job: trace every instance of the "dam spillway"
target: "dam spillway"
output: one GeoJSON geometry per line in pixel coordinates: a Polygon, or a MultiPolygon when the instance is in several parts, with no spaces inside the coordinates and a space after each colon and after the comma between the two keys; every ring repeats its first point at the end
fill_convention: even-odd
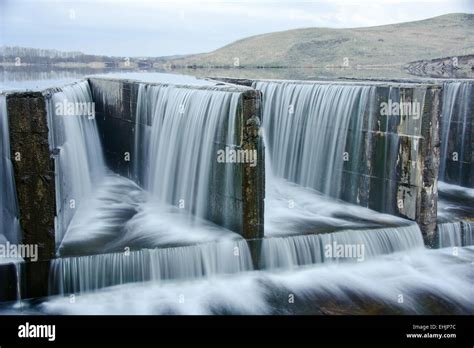
{"type": "Polygon", "coordinates": [[[440,180],[452,184],[474,188],[474,166],[473,159],[474,139],[473,132],[474,94],[472,82],[446,82],[444,86],[443,99],[445,104],[441,115],[440,130],[441,141],[440,168],[440,180]]]}
{"type": "MultiPolygon", "coordinates": [[[[89,292],[107,286],[141,281],[194,278],[263,269],[284,268],[330,261],[320,253],[321,247],[332,242],[366,245],[371,256],[420,248],[435,231],[437,212],[437,142],[442,86],[433,84],[345,83],[273,81],[252,81],[246,85],[208,81],[193,85],[93,77],[86,81],[37,93],[12,93],[8,110],[11,119],[22,120],[32,116],[24,111],[37,102],[37,122],[49,127],[28,130],[41,138],[41,152],[31,145],[21,151],[31,151],[40,157],[34,172],[44,171],[42,184],[47,183],[44,208],[50,210],[48,218],[30,221],[49,233],[26,233],[25,242],[43,238],[42,264],[25,266],[25,278],[29,272],[49,277],[49,293],[89,292]],[[255,151],[257,161],[219,163],[217,152],[226,149],[255,151]],[[381,104],[391,102],[420,103],[417,114],[381,115],[381,104]],[[57,104],[94,104],[94,114],[59,115],[57,104]],[[295,206],[288,215],[281,215],[282,204],[291,204],[292,199],[295,206]],[[324,207],[336,207],[322,220],[324,207]],[[364,208],[398,216],[379,215],[364,208]],[[301,195],[309,197],[307,202],[297,201],[301,195]],[[341,200],[361,206],[342,205],[341,200]]],[[[12,137],[13,146],[28,146],[21,141],[23,134],[12,137]]],[[[17,169],[16,180],[26,186],[21,169],[17,169]]],[[[29,209],[28,202],[19,195],[20,209],[29,209]]],[[[26,220],[24,230],[31,231],[26,220]]]]}
{"type": "Polygon", "coordinates": [[[75,224],[74,217],[76,212],[85,202],[87,197],[91,195],[95,187],[94,183],[102,180],[105,175],[106,169],[104,161],[94,113],[92,108],[93,102],[88,83],[84,81],[71,86],[67,86],[58,91],[51,91],[46,100],[46,108],[48,117],[49,139],[50,150],[54,155],[56,203],[56,210],[55,242],[57,248],[61,243],[64,235],[70,226],[75,224]]]}
{"type": "Polygon", "coordinates": [[[276,175],[321,192],[326,195],[382,212],[400,216],[417,221],[428,243],[433,237],[436,225],[437,182],[439,161],[439,116],[442,106],[440,85],[431,83],[383,82],[354,82],[246,80],[224,79],[225,81],[250,85],[263,92],[263,124],[270,153],[274,152],[271,165],[276,175]]]}
{"type": "Polygon", "coordinates": [[[138,82],[100,79],[89,79],[93,94],[96,98],[96,112],[107,158],[111,161],[109,166],[118,173],[129,178],[134,178],[147,189],[169,204],[182,207],[193,214],[229,228],[248,238],[258,238],[263,236],[263,222],[264,164],[263,145],[256,125],[251,124],[252,119],[259,119],[257,104],[259,95],[252,89],[234,86],[224,86],[209,82],[196,86],[139,84],[138,82]],[[218,152],[227,150],[242,151],[250,157],[254,157],[254,162],[236,163],[218,163],[216,157],[218,152]],[[133,153],[131,162],[124,159],[125,153],[133,153]],[[221,115],[230,115],[226,119],[221,115]],[[202,131],[195,131],[198,126],[202,131]],[[128,143],[120,139],[127,139],[128,143]]]}

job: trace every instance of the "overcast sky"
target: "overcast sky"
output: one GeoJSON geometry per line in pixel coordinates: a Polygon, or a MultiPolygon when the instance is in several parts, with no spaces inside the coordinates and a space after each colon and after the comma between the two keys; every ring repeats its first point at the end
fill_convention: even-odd
{"type": "Polygon", "coordinates": [[[241,38],[262,33],[305,27],[330,27],[337,28],[369,26],[417,20],[454,12],[474,13],[474,0],[276,0],[196,0],[115,1],[103,0],[58,1],[48,0],[0,0],[0,45],[13,45],[29,47],[57,49],[67,51],[81,51],[86,53],[122,56],[158,56],[206,52],[211,51],[241,38]]]}

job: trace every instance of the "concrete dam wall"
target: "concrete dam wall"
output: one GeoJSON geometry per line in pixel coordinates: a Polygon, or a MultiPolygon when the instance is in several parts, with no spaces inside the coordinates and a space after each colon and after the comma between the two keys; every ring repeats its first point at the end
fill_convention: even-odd
{"type": "Polygon", "coordinates": [[[19,207],[20,223],[23,234],[23,243],[28,244],[38,244],[39,260],[47,260],[54,257],[55,253],[54,235],[55,231],[54,220],[56,215],[55,186],[55,175],[54,164],[49,146],[49,134],[45,99],[42,93],[15,93],[7,95],[7,111],[10,128],[10,147],[13,160],[14,174],[19,207]]]}

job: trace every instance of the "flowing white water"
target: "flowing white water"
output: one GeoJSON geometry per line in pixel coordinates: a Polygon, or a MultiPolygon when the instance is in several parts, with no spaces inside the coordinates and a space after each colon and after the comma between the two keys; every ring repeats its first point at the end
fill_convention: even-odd
{"type": "Polygon", "coordinates": [[[146,249],[121,253],[107,254],[56,259],[52,261],[50,284],[51,292],[70,293],[88,292],[104,287],[132,282],[159,281],[170,279],[191,279],[201,277],[208,277],[218,274],[234,273],[252,270],[252,261],[246,241],[222,241],[175,248],[153,249],[146,249]]]}
{"type": "Polygon", "coordinates": [[[374,257],[395,252],[425,247],[417,224],[412,225],[393,228],[381,228],[370,230],[346,230],[339,232],[323,234],[295,236],[279,238],[268,238],[263,241],[262,250],[262,261],[264,268],[272,269],[279,268],[286,269],[309,264],[329,262],[343,262],[348,261],[361,262],[374,257]]]}
{"type": "Polygon", "coordinates": [[[265,235],[269,237],[284,236],[295,234],[322,233],[347,229],[370,229],[389,226],[393,227],[406,225],[409,221],[388,214],[384,214],[359,206],[325,196],[314,190],[272,176],[269,169],[266,174],[265,225],[265,235]]]}
{"type": "Polygon", "coordinates": [[[474,188],[470,188],[458,185],[449,184],[445,182],[440,181],[438,184],[438,190],[448,195],[455,196],[467,200],[474,200],[474,188]]]}
{"type": "MultiPolygon", "coordinates": [[[[6,99],[5,95],[0,95],[0,188],[0,244],[5,244],[9,243],[14,244],[20,244],[22,237],[21,228],[19,220],[19,209],[16,190],[13,166],[11,159],[10,136],[6,99]]],[[[17,292],[16,296],[19,301],[16,305],[21,307],[20,286],[21,277],[20,274],[21,270],[18,264],[24,260],[20,257],[12,258],[5,255],[0,255],[0,265],[9,263],[13,263],[16,271],[16,286],[17,292]]]]}
{"type": "Polygon", "coordinates": [[[143,281],[153,279],[191,277],[248,269],[250,257],[247,246],[239,235],[205,220],[210,212],[211,191],[218,191],[224,195],[235,195],[232,174],[227,163],[224,171],[216,171],[217,150],[226,146],[235,147],[238,139],[235,130],[237,119],[237,105],[241,94],[217,89],[188,88],[169,85],[152,85],[140,84],[137,106],[133,177],[143,188],[125,178],[111,175],[105,176],[87,200],[87,206],[77,212],[60,247],[62,255],[79,255],[117,252],[134,250],[131,258],[121,258],[121,254],[108,254],[54,260],[52,270],[52,284],[59,283],[61,292],[73,289],[83,291],[133,281],[143,281]],[[238,261],[228,243],[242,245],[237,252],[244,261],[238,261]]]}
{"type": "Polygon", "coordinates": [[[474,239],[474,228],[472,223],[460,221],[453,222],[439,223],[437,227],[439,236],[439,247],[443,248],[446,247],[466,246],[473,245],[474,239]]]}
{"type": "MultiPolygon", "coordinates": [[[[12,160],[11,162],[9,123],[7,112],[6,97],[0,94],[0,183],[0,244],[8,242],[16,244],[21,242],[21,230],[19,222],[19,214],[12,160]]],[[[0,263],[6,262],[5,258],[0,258],[0,263]]]]}
{"type": "Polygon", "coordinates": [[[464,182],[465,170],[470,171],[465,166],[466,151],[465,147],[467,134],[470,130],[468,125],[472,117],[469,113],[470,96],[472,95],[472,82],[446,82],[443,86],[443,104],[440,127],[440,138],[441,142],[439,178],[438,189],[443,196],[438,203],[438,221],[439,247],[456,247],[474,244],[473,227],[472,223],[465,221],[458,221],[468,217],[472,217],[473,212],[472,207],[474,203],[474,189],[461,186],[464,182]]]}
{"type": "MultiPolygon", "coordinates": [[[[81,293],[74,305],[67,299],[52,299],[41,307],[46,313],[75,314],[119,313],[152,314],[166,313],[197,314],[221,313],[276,314],[280,309],[274,308],[279,299],[288,304],[288,293],[293,293],[307,307],[325,298],[351,301],[351,296],[384,303],[411,313],[425,313],[418,294],[431,294],[449,301],[453,308],[472,309],[472,251],[462,248],[459,257],[420,250],[422,243],[419,229],[397,218],[321,196],[317,192],[274,177],[268,168],[265,221],[267,238],[263,243],[262,264],[269,269],[293,269],[277,274],[265,271],[238,273],[253,270],[247,243],[230,231],[203,220],[209,213],[208,198],[212,183],[209,178],[215,158],[215,142],[235,145],[234,132],[237,97],[231,93],[163,86],[140,86],[136,124],[143,125],[136,134],[134,154],[140,159],[135,163],[134,178],[139,185],[121,177],[106,174],[95,124],[87,123],[87,115],[72,123],[55,116],[54,101],[91,101],[88,85],[77,84],[54,95],[48,106],[54,146],[60,149],[56,161],[62,206],[59,226],[64,226],[68,232],[60,245],[67,254],[111,253],[58,259],[52,263],[51,288],[62,293],[81,293]],[[364,246],[364,260],[354,265],[338,264],[341,259],[324,256],[325,246],[337,245],[364,246]],[[288,236],[299,233],[317,232],[321,229],[345,230],[329,234],[288,236]],[[71,199],[75,200],[77,214],[64,212],[71,199]],[[396,304],[399,293],[407,294],[405,305],[396,304]],[[325,267],[293,268],[326,261],[325,267]],[[151,281],[145,284],[121,285],[125,283],[151,281]],[[175,245],[184,246],[161,249],[150,248],[175,245]],[[194,282],[187,280],[202,277],[207,279],[194,282]],[[74,188],[74,195],[68,195],[68,188],[74,188]],[[107,287],[92,294],[81,294],[107,287]],[[182,199],[185,209],[177,207],[182,199]],[[221,276],[232,272],[232,278],[221,276]]],[[[293,91],[288,106],[293,105],[298,127],[283,122],[283,116],[277,115],[283,129],[273,129],[284,134],[284,143],[278,145],[287,155],[274,153],[285,178],[316,189],[328,196],[338,196],[340,183],[338,152],[361,147],[360,139],[346,140],[346,127],[359,127],[365,105],[372,94],[370,88],[344,86],[346,90],[327,85],[317,93],[319,105],[299,103],[319,88],[290,87],[293,91]],[[320,121],[336,129],[337,138],[316,130],[319,140],[310,139],[320,121]],[[295,155],[307,161],[316,156],[311,166],[295,163],[295,155]],[[316,116],[309,117],[297,104],[305,110],[319,110],[316,116]],[[311,149],[310,144],[323,147],[327,153],[311,149]],[[298,144],[299,138],[288,138],[299,134],[305,139],[298,144]],[[312,186],[317,177],[323,183],[312,186]]],[[[224,193],[233,189],[232,177],[227,169],[222,180],[224,193]]],[[[278,95],[286,102],[289,96],[280,91],[278,95]]],[[[293,308],[278,307],[291,313],[293,308]]]]}
{"type": "Polygon", "coordinates": [[[73,228],[75,223],[72,221],[77,210],[84,204],[87,197],[92,193],[96,183],[101,181],[106,171],[95,118],[93,114],[88,112],[93,110],[94,105],[92,100],[90,88],[86,80],[66,87],[53,94],[47,99],[48,125],[50,129],[50,149],[55,153],[57,217],[56,230],[56,244],[59,246],[67,230],[73,228]]]}
{"type": "Polygon", "coordinates": [[[200,280],[134,284],[123,285],[77,296],[75,303],[71,303],[68,297],[55,297],[42,304],[40,310],[48,314],[152,314],[189,314],[193,315],[212,314],[363,314],[371,313],[403,314],[472,314],[474,310],[474,290],[472,286],[473,276],[471,263],[474,253],[473,248],[462,248],[455,257],[449,249],[429,250],[414,250],[410,252],[396,253],[354,264],[332,264],[306,267],[286,272],[249,272],[200,280]],[[399,294],[403,294],[403,303],[399,302],[399,294]],[[292,295],[294,302],[288,301],[292,295]]]}
{"type": "Polygon", "coordinates": [[[375,87],[293,82],[278,82],[256,81],[253,87],[263,92],[263,126],[266,136],[266,142],[271,158],[271,164],[274,175],[319,191],[328,196],[339,197],[341,189],[341,182],[345,151],[350,154],[352,166],[358,166],[362,149],[362,128],[365,114],[370,110],[371,100],[375,94],[375,87]],[[355,130],[355,135],[348,144],[348,129],[355,130]]]}
{"type": "MultiPolygon", "coordinates": [[[[149,193],[121,178],[122,184],[113,183],[96,201],[109,204],[115,193],[119,196],[112,201],[122,202],[125,220],[116,219],[116,207],[112,209],[110,231],[122,230],[118,235],[110,232],[105,244],[100,244],[102,252],[119,251],[124,247],[133,249],[201,243],[196,245],[162,249],[145,249],[128,254],[116,253],[54,260],[51,284],[56,285],[61,293],[85,292],[123,283],[153,280],[193,278],[252,269],[247,243],[234,239],[238,236],[203,221],[209,214],[210,175],[214,169],[216,143],[235,145],[235,122],[238,94],[218,91],[141,84],[139,88],[136,125],[134,177],[149,193]],[[181,201],[189,214],[187,219],[177,207],[181,201]],[[239,257],[235,257],[233,248],[228,246],[237,245],[239,257]],[[117,185],[130,186],[126,189],[116,190],[117,185]]],[[[290,85],[289,90],[274,92],[275,99],[282,94],[285,98],[265,102],[264,121],[265,133],[274,132],[274,139],[269,141],[267,160],[272,162],[272,167],[267,169],[266,235],[276,237],[265,239],[262,246],[262,267],[269,269],[285,269],[316,263],[345,261],[352,258],[360,261],[380,255],[423,247],[423,242],[418,227],[401,219],[323,197],[319,193],[275,177],[282,176],[310,187],[315,187],[327,195],[338,196],[343,160],[337,155],[345,151],[348,127],[361,130],[361,122],[374,91],[371,87],[290,85]],[[339,257],[325,255],[325,247],[337,245],[360,248],[361,254],[339,257]],[[285,109],[294,106],[292,116],[298,121],[285,123],[283,114],[270,114],[267,107],[285,109]],[[319,130],[321,125],[336,132],[337,136],[327,137],[328,132],[317,132],[319,141],[314,142],[311,135],[314,129],[319,130]],[[295,234],[329,231],[336,233],[289,236],[295,234]],[[307,139],[300,144],[295,144],[298,133],[307,139]],[[301,162],[310,161],[311,165],[302,168],[295,158],[301,162]],[[308,175],[297,177],[300,170],[306,171],[308,175]],[[282,129],[270,124],[276,119],[282,129]],[[287,205],[290,200],[295,204],[291,208],[287,205]],[[314,99],[321,105],[311,105],[314,99]],[[319,148],[327,148],[331,150],[324,152],[319,148]],[[316,185],[321,181],[325,182],[323,186],[316,185]],[[315,177],[310,171],[318,172],[315,177]],[[314,186],[308,179],[313,178],[314,186]]],[[[233,192],[232,176],[225,170],[223,192],[233,192]]],[[[360,149],[362,140],[357,137],[351,139],[351,149],[360,149]]],[[[98,224],[108,224],[106,216],[102,215],[96,220],[98,224]]],[[[72,245],[76,252],[82,236],[77,234],[78,238],[72,245]]],[[[278,89],[280,85],[268,84],[268,88],[278,89]]],[[[84,249],[91,246],[91,241],[85,240],[84,249]]]]}
{"type": "Polygon", "coordinates": [[[472,86],[472,82],[446,82],[443,87],[443,105],[441,117],[441,123],[440,136],[441,140],[440,159],[439,180],[444,181],[447,177],[446,173],[448,160],[452,158],[454,151],[457,155],[457,161],[451,161],[451,165],[456,166],[456,178],[450,180],[450,184],[461,184],[461,178],[463,178],[465,149],[464,147],[467,135],[469,119],[469,106],[472,86]],[[454,144],[459,144],[459,146],[454,146],[454,144]],[[450,139],[455,141],[450,142],[450,139]]]}
{"type": "MultiPolygon", "coordinates": [[[[216,175],[217,149],[226,145],[235,146],[237,141],[234,127],[237,120],[237,105],[240,94],[211,88],[189,88],[170,85],[154,85],[140,84],[137,103],[136,128],[133,153],[134,159],[133,177],[136,183],[122,177],[101,174],[101,178],[87,201],[87,206],[77,212],[60,247],[61,255],[78,255],[117,252],[127,248],[134,249],[174,246],[209,242],[215,240],[240,238],[239,236],[226,229],[205,221],[208,216],[211,191],[235,195],[230,165],[225,164],[225,170],[216,175]]],[[[115,101],[118,97],[115,90],[105,91],[110,94],[96,97],[115,101]]],[[[93,141],[100,154],[100,142],[93,141]]],[[[78,128],[76,137],[83,137],[78,128]]]]}
{"type": "MultiPolygon", "coordinates": [[[[137,240],[142,248],[204,242],[214,239],[231,238],[235,236],[209,224],[201,228],[177,215],[172,205],[191,200],[191,206],[186,209],[199,217],[206,217],[209,183],[209,175],[213,168],[215,148],[208,140],[225,137],[224,144],[235,144],[234,131],[237,96],[205,90],[192,90],[170,86],[151,86],[142,84],[139,88],[136,123],[135,154],[136,160],[133,176],[150,191],[150,202],[137,204],[139,212],[126,223],[125,233],[115,245],[132,246],[137,240]]],[[[383,226],[402,226],[408,224],[404,220],[322,197],[316,192],[286,182],[274,177],[270,167],[267,180],[266,236],[287,235],[309,232],[301,228],[355,228],[380,227],[374,230],[353,230],[346,232],[338,232],[334,237],[330,234],[268,239],[263,242],[263,267],[290,267],[329,260],[321,256],[321,245],[335,241],[345,245],[359,243],[367,247],[367,257],[411,248],[422,245],[419,229],[415,226],[402,227],[399,234],[395,228],[383,228],[383,226]],[[285,205],[292,196],[297,206],[290,208],[285,205]]],[[[110,279],[97,283],[97,287],[117,284],[123,281],[134,281],[135,277],[122,275],[108,278],[109,267],[114,267],[111,262],[97,261],[105,265],[95,274],[99,279],[110,279]]],[[[81,260],[77,268],[66,267],[68,275],[60,283],[69,283],[81,273],[80,269],[86,268],[88,257],[73,260],[81,260]]],[[[229,193],[233,189],[231,176],[226,172],[224,192],[229,193]]],[[[100,255],[93,258],[109,260],[115,256],[100,255]]],[[[191,250],[205,248],[204,244],[193,246],[191,250]]],[[[342,118],[355,112],[349,108],[342,118]]],[[[362,97],[356,93],[355,98],[367,98],[365,93],[362,97]]],[[[162,249],[153,251],[169,255],[162,249]]],[[[178,262],[189,262],[189,258],[184,258],[178,262]]],[[[352,107],[359,108],[359,103],[354,102],[352,107]]],[[[187,247],[175,250],[187,251],[187,247]]],[[[266,156],[268,161],[272,160],[272,156],[266,156]]],[[[78,262],[68,260],[65,264],[78,262]]],[[[55,264],[63,264],[59,259],[55,264]]],[[[179,271],[175,276],[180,278],[179,271]]]]}
{"type": "Polygon", "coordinates": [[[438,224],[437,228],[439,235],[439,247],[444,248],[442,247],[462,246],[462,226],[460,222],[454,222],[452,223],[448,223],[438,224]]]}
{"type": "MultiPolygon", "coordinates": [[[[309,188],[316,189],[326,196],[339,197],[344,161],[343,152],[350,152],[352,171],[356,169],[365,145],[362,134],[364,121],[367,117],[370,125],[374,106],[375,87],[367,86],[336,85],[321,83],[258,81],[253,86],[263,92],[263,124],[267,150],[266,183],[265,234],[268,237],[287,236],[283,238],[270,238],[263,240],[262,263],[266,268],[285,268],[314,263],[334,261],[334,257],[325,255],[325,247],[335,243],[347,248],[355,247],[363,250],[364,258],[424,246],[418,226],[396,217],[384,214],[326,197],[309,188]],[[287,237],[292,234],[304,234],[308,235],[287,237]],[[283,179],[297,183],[293,184],[283,179]]],[[[384,161],[396,161],[397,146],[385,148],[384,161]]],[[[396,91],[390,90],[391,98],[397,98],[396,91]]]]}
{"type": "Polygon", "coordinates": [[[474,225],[471,221],[471,223],[465,223],[463,241],[463,245],[468,246],[474,245],[474,225]]]}
{"type": "Polygon", "coordinates": [[[148,86],[147,91],[152,120],[149,142],[146,146],[146,160],[149,164],[150,168],[145,178],[145,189],[161,201],[173,205],[184,206],[185,210],[200,218],[207,218],[210,214],[210,190],[218,190],[223,194],[232,195],[234,190],[232,178],[225,174],[223,178],[215,178],[217,158],[217,150],[222,149],[226,146],[237,146],[237,141],[235,132],[237,109],[240,94],[231,92],[214,90],[185,88],[170,86],[148,86]],[[212,186],[218,183],[221,187],[212,186]]]}

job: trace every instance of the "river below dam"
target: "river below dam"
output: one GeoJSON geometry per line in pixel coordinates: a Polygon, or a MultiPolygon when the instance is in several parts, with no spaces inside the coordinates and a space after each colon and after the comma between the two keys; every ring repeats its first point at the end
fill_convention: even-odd
{"type": "Polygon", "coordinates": [[[296,269],[275,271],[249,271],[233,275],[223,275],[205,279],[181,281],[149,282],[115,286],[95,292],[72,296],[57,296],[38,302],[24,302],[2,307],[1,314],[57,314],[68,315],[107,314],[140,314],[144,315],[163,314],[318,314],[322,315],[337,314],[470,314],[474,308],[472,263],[474,252],[473,247],[459,248],[459,252],[455,257],[450,249],[430,250],[416,250],[391,254],[358,264],[339,264],[308,266],[296,269]]]}

